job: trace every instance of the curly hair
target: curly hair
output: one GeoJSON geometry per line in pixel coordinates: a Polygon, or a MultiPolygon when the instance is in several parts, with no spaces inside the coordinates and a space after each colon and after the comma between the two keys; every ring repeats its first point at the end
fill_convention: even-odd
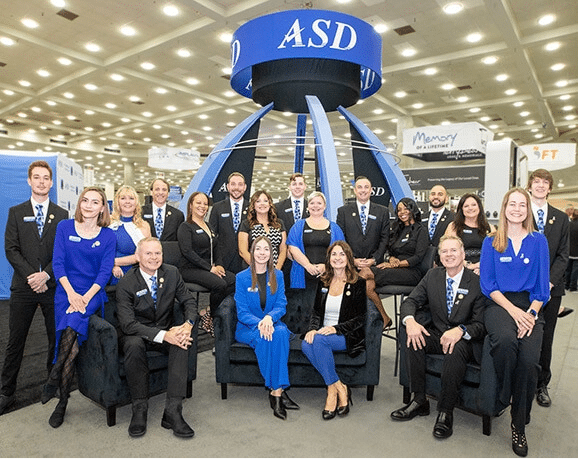
{"type": "MultiPolygon", "coordinates": [[[[414,200],[410,198],[404,197],[397,203],[396,208],[396,216],[399,204],[403,204],[410,212],[411,216],[415,223],[421,224],[421,212],[419,208],[414,200]]],[[[391,228],[391,234],[390,241],[396,240],[403,229],[405,225],[399,218],[399,216],[397,216],[396,220],[392,223],[391,228]]]]}
{"type": "Polygon", "coordinates": [[[359,276],[354,264],[354,258],[352,250],[348,244],[344,240],[339,240],[330,245],[327,250],[325,265],[325,272],[319,277],[324,286],[329,286],[334,276],[334,270],[330,263],[331,257],[331,253],[336,246],[342,247],[347,259],[347,264],[345,268],[346,280],[349,283],[355,283],[359,276]]]}
{"type": "Polygon", "coordinates": [[[248,208],[247,219],[251,228],[261,223],[257,219],[257,214],[255,208],[256,201],[262,196],[260,195],[265,195],[269,202],[268,221],[268,225],[274,228],[279,229],[281,228],[281,224],[277,216],[276,208],[273,203],[273,200],[271,196],[267,191],[263,190],[259,190],[254,192],[250,199],[250,202],[248,208]]]}

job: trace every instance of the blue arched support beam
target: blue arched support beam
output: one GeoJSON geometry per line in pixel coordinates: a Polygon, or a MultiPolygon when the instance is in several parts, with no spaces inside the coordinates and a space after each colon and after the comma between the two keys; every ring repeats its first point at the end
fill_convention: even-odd
{"type": "Polygon", "coordinates": [[[343,205],[342,191],[338,164],[334,141],[328,118],[320,101],[316,96],[308,95],[305,96],[312,119],[317,153],[317,159],[320,178],[321,190],[326,197],[327,201],[326,217],[332,221],[336,221],[337,209],[343,205]]]}
{"type": "Polygon", "coordinates": [[[307,116],[304,114],[298,114],[297,119],[296,137],[295,158],[294,173],[303,173],[304,161],[304,150],[306,131],[306,126],[307,116]]]}
{"type": "Polygon", "coordinates": [[[270,103],[245,119],[233,129],[222,139],[205,160],[191,181],[187,189],[179,206],[180,210],[186,213],[186,204],[191,194],[196,191],[200,191],[209,194],[223,166],[229,157],[234,147],[253,125],[266,115],[272,109],[274,104],[270,103]]]}
{"type": "Polygon", "coordinates": [[[371,150],[378,165],[390,189],[392,202],[393,201],[394,208],[402,197],[408,197],[413,199],[413,193],[401,170],[395,162],[392,156],[382,153],[378,150],[385,151],[386,147],[379,139],[365,124],[346,109],[339,105],[337,110],[342,114],[349,123],[355,127],[366,143],[377,148],[371,150]]]}

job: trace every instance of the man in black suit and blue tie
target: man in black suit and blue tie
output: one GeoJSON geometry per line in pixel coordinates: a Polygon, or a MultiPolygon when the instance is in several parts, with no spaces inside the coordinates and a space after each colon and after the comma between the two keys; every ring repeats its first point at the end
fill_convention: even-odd
{"type": "Polygon", "coordinates": [[[406,351],[411,391],[413,396],[409,404],[391,413],[391,419],[398,421],[406,421],[418,416],[429,415],[430,409],[425,390],[425,358],[428,353],[445,355],[441,377],[441,391],[438,403],[438,414],[433,431],[434,436],[441,439],[450,437],[453,432],[453,410],[458,401],[458,391],[466,370],[466,364],[474,358],[474,345],[481,346],[485,330],[483,319],[485,300],[480,288],[479,277],[473,271],[464,268],[465,254],[462,240],[455,236],[445,236],[440,240],[439,249],[440,260],[443,266],[431,269],[401,305],[401,318],[407,332],[407,347],[406,351]]]}
{"type": "Polygon", "coordinates": [[[548,204],[547,198],[553,187],[553,178],[550,172],[544,169],[538,169],[529,175],[527,188],[531,196],[532,207],[535,229],[544,234],[548,242],[550,263],[550,300],[542,307],[545,322],[540,359],[540,368],[537,387],[537,402],[540,406],[548,407],[552,404],[547,388],[551,378],[551,367],[553,339],[562,297],[565,293],[564,284],[564,276],[569,257],[569,222],[565,213],[548,204]]]}
{"type": "MultiPolygon", "coordinates": [[[[338,209],[336,223],[341,227],[346,241],[350,246],[353,252],[355,265],[358,270],[371,267],[384,261],[384,255],[387,249],[389,237],[389,212],[387,208],[381,205],[370,202],[372,187],[371,183],[367,177],[358,176],[354,184],[354,193],[357,201],[344,205],[338,209]]],[[[384,322],[384,328],[388,328],[392,321],[385,311],[378,295],[373,296],[374,291],[370,291],[371,298],[382,315],[384,322]]]]}
{"type": "Polygon", "coordinates": [[[427,228],[430,240],[430,245],[437,247],[441,238],[444,234],[449,224],[455,219],[455,213],[449,210],[445,206],[448,201],[448,197],[447,190],[441,185],[434,185],[430,191],[429,196],[429,202],[430,210],[428,214],[423,218],[422,222],[427,228]]]}
{"type": "Polygon", "coordinates": [[[289,179],[289,185],[290,197],[275,204],[278,218],[283,221],[287,234],[295,222],[295,221],[307,217],[306,213],[307,209],[307,201],[304,196],[305,191],[307,187],[303,174],[299,173],[293,173],[289,179]]]}
{"type": "Polygon", "coordinates": [[[142,218],[149,224],[151,231],[151,235],[155,236],[161,241],[177,241],[177,234],[179,226],[184,222],[184,214],[179,210],[167,204],[170,188],[169,182],[162,178],[157,178],[151,184],[150,189],[153,202],[142,207],[142,218]]]}
{"type": "Polygon", "coordinates": [[[214,204],[209,219],[209,224],[218,236],[217,245],[217,250],[220,251],[220,256],[223,263],[223,268],[236,274],[244,269],[243,261],[239,254],[238,245],[238,230],[242,221],[246,219],[248,206],[244,201],[244,194],[247,188],[244,176],[239,172],[234,172],[229,175],[227,183],[228,199],[224,199],[214,204]]]}
{"type": "Polygon", "coordinates": [[[149,369],[146,354],[146,350],[154,350],[168,355],[168,383],[165,409],[161,424],[164,428],[173,430],[174,435],[185,438],[194,437],[194,431],[182,417],[182,402],[185,396],[188,373],[188,357],[189,347],[192,342],[191,332],[197,317],[197,303],[195,297],[187,288],[177,268],[171,265],[163,264],[162,246],[157,238],[146,238],[139,241],[136,252],[136,257],[139,265],[132,268],[119,281],[116,292],[117,304],[117,315],[120,329],[119,338],[119,346],[124,355],[124,364],[128,384],[132,399],[132,416],[128,430],[130,437],[140,437],[146,433],[149,389],[149,369]],[[185,321],[181,324],[176,323],[174,312],[174,304],[176,300],[182,305],[185,321]]]}
{"type": "Polygon", "coordinates": [[[44,318],[48,341],[47,368],[50,373],[54,356],[55,337],[54,296],[56,283],[52,269],[52,260],[54,240],[57,225],[62,220],[68,218],[68,212],[49,201],[49,192],[52,186],[52,169],[46,161],[36,161],[30,164],[28,171],[28,183],[31,189],[31,199],[10,208],[6,226],[5,239],[5,247],[6,257],[14,269],[11,286],[9,332],[8,342],[1,379],[0,404],[0,416],[13,401],[18,375],[22,361],[27,335],[37,307],[41,308],[44,318]]]}

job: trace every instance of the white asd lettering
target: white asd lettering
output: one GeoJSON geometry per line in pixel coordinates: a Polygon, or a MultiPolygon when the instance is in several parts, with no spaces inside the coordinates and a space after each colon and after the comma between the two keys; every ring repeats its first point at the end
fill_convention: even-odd
{"type": "MultiPolygon", "coordinates": [[[[330,42],[330,35],[332,28],[330,20],[318,19],[313,22],[311,29],[312,36],[308,33],[306,34],[307,44],[304,44],[302,33],[306,30],[300,26],[299,19],[296,19],[291,27],[284,37],[281,43],[277,48],[284,49],[288,45],[294,48],[302,47],[325,48],[330,42]],[[291,41],[294,44],[290,45],[291,41]]],[[[336,21],[336,29],[333,33],[333,39],[329,48],[344,51],[352,49],[357,45],[357,34],[354,28],[348,24],[336,21]],[[342,43],[344,36],[346,40],[345,30],[349,30],[349,42],[346,44],[342,43]]]]}
{"type": "Polygon", "coordinates": [[[241,45],[239,40],[236,40],[231,43],[231,65],[233,69],[236,65],[238,61],[240,55],[241,49],[241,45]]]}

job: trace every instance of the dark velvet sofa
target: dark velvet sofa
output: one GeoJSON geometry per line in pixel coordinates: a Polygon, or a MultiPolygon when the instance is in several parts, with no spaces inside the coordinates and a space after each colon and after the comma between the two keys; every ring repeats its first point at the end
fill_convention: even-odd
{"type": "MultiPolygon", "coordinates": [[[[255,385],[263,385],[264,381],[260,373],[254,351],[247,345],[236,342],[234,337],[237,321],[237,316],[234,298],[230,296],[224,300],[216,311],[214,319],[215,333],[216,381],[221,384],[221,399],[227,399],[227,384],[233,383],[255,385]]],[[[345,351],[336,353],[335,357],[337,372],[345,384],[356,386],[367,386],[367,400],[373,400],[374,386],[379,383],[380,367],[380,357],[383,322],[382,317],[372,302],[368,300],[366,323],[366,350],[354,358],[349,357],[345,351]]],[[[290,344],[289,365],[289,378],[292,386],[325,386],[323,379],[302,352],[300,335],[307,331],[310,308],[305,305],[312,304],[310,292],[288,292],[287,313],[282,319],[293,333],[290,344]]]]}

